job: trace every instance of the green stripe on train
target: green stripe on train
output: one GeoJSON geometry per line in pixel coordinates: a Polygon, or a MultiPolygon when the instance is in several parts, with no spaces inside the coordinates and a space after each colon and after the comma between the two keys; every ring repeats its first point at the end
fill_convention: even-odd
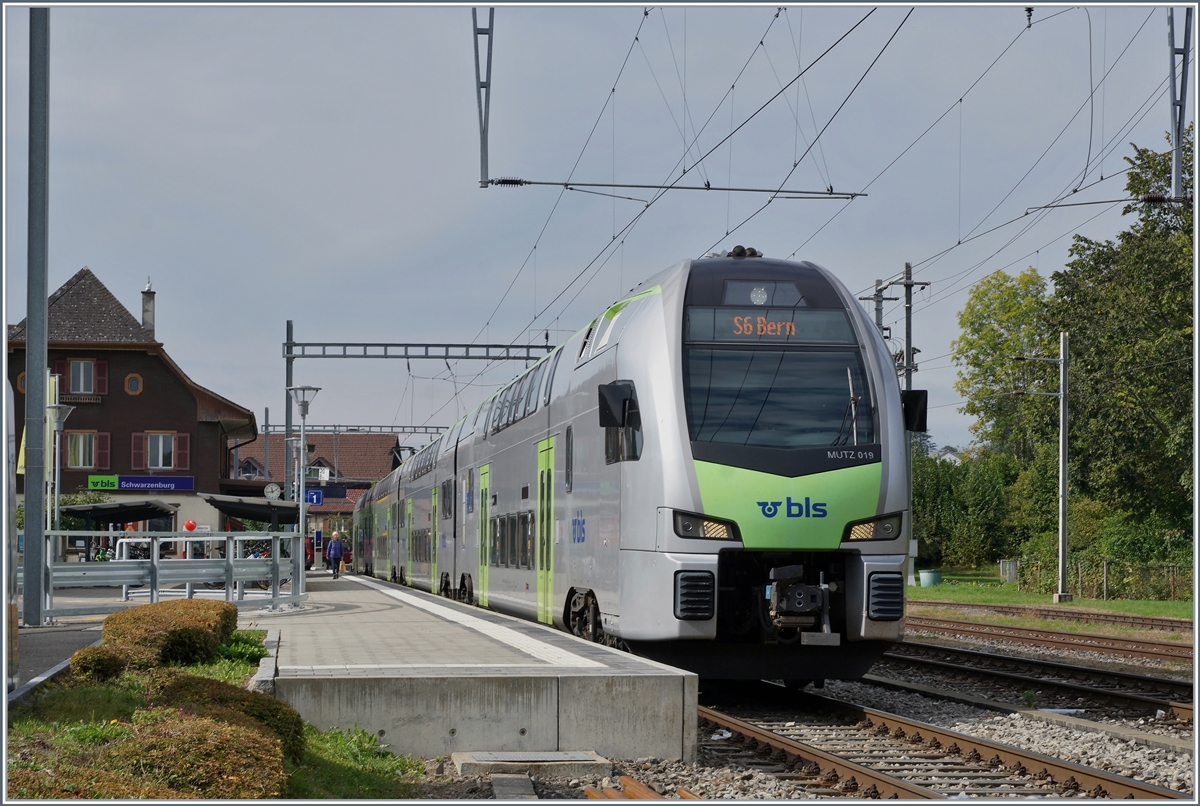
{"type": "Polygon", "coordinates": [[[881,484],[882,464],[876,463],[792,478],[701,461],[694,461],[704,513],[714,517],[733,520],[739,525],[744,546],[749,549],[831,550],[839,546],[847,523],[876,516],[881,484]]]}

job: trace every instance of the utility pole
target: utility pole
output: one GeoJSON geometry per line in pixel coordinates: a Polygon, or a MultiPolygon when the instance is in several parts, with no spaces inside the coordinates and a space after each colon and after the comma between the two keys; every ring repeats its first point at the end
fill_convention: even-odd
{"type": "MultiPolygon", "coordinates": [[[[912,288],[916,286],[927,287],[930,282],[917,282],[912,280],[912,264],[905,261],[904,268],[903,281],[894,281],[883,287],[884,289],[894,285],[902,285],[905,290],[905,342],[902,365],[897,369],[903,369],[905,376],[905,392],[912,391],[912,373],[916,370],[915,354],[920,351],[912,346],[912,288]]],[[[911,520],[912,506],[911,486],[912,472],[912,432],[906,432],[908,457],[909,485],[908,508],[911,520]]],[[[907,578],[907,584],[913,587],[916,583],[915,560],[915,552],[910,546],[907,578]]],[[[881,325],[881,313],[879,316],[881,325]]],[[[880,307],[882,302],[877,303],[880,307]]]]}
{"type": "MultiPolygon", "coordinates": [[[[290,392],[285,391],[285,408],[284,471],[283,500],[292,500],[292,424],[292,397],[290,392]]],[[[293,387],[293,368],[294,360],[291,356],[292,352],[291,346],[294,340],[293,325],[293,320],[286,320],[286,344],[285,349],[286,379],[285,390],[293,387]]]]}
{"type": "Polygon", "coordinates": [[[1172,193],[1173,201],[1182,201],[1182,144],[1186,123],[1185,107],[1187,94],[1188,70],[1188,55],[1191,44],[1193,9],[1189,6],[1186,10],[1184,29],[1184,40],[1182,48],[1176,47],[1173,9],[1168,7],[1168,33],[1170,57],[1170,84],[1172,96],[1170,111],[1171,118],[1169,131],[1172,139],[1172,193]],[[1178,90],[1176,84],[1177,58],[1182,58],[1182,70],[1178,90]]]}
{"type": "Polygon", "coordinates": [[[885,340],[890,338],[890,328],[886,328],[883,324],[883,301],[896,301],[900,298],[894,297],[886,297],[882,295],[886,287],[881,279],[876,279],[875,284],[875,291],[873,295],[868,297],[859,297],[858,299],[864,301],[869,301],[873,300],[875,304],[875,323],[881,335],[885,340]]]}
{"type": "Polygon", "coordinates": [[[1058,557],[1059,569],[1058,591],[1054,597],[1054,602],[1069,602],[1072,598],[1067,586],[1068,563],[1067,552],[1067,506],[1068,414],[1067,410],[1068,358],[1068,332],[1064,331],[1060,333],[1060,355],[1059,359],[1060,377],[1059,404],[1060,411],[1059,458],[1059,494],[1058,498],[1059,512],[1059,536],[1058,557]]]}
{"type": "Polygon", "coordinates": [[[47,591],[45,527],[46,499],[46,423],[48,348],[48,192],[49,8],[30,8],[28,190],[26,361],[25,439],[26,451],[25,476],[25,541],[23,590],[24,622],[26,626],[43,626],[47,591]]]}
{"type": "Polygon", "coordinates": [[[488,128],[490,112],[491,71],[492,61],[492,39],[494,19],[494,8],[489,8],[487,28],[479,28],[477,10],[473,7],[472,14],[476,80],[477,84],[477,101],[479,120],[481,155],[481,165],[480,188],[489,187],[488,166],[488,128]],[[486,62],[486,72],[481,75],[479,36],[485,36],[487,41],[486,62]]]}

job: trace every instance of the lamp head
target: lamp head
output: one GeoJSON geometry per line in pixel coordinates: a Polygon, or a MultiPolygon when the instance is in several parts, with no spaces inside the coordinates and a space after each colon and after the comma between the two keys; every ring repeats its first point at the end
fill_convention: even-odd
{"type": "Polygon", "coordinates": [[[61,431],[66,420],[75,407],[63,404],[53,404],[46,407],[50,415],[55,431],[61,431]]]}
{"type": "Polygon", "coordinates": [[[320,391],[320,387],[304,386],[299,386],[295,387],[288,387],[287,391],[291,394],[299,409],[300,415],[303,419],[307,416],[309,405],[315,397],[316,393],[320,391]]]}

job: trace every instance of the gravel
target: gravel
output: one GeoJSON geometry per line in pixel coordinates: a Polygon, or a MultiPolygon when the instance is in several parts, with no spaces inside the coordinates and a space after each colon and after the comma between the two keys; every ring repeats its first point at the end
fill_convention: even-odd
{"type": "MultiPolygon", "coordinates": [[[[1017,714],[998,714],[971,706],[929,698],[918,694],[895,691],[857,682],[828,680],[822,695],[888,712],[981,738],[991,740],[1185,792],[1193,792],[1193,754],[1172,752],[1093,732],[1070,729],[1030,719],[1017,714]]],[[[1133,726],[1148,733],[1146,724],[1133,726]]]]}

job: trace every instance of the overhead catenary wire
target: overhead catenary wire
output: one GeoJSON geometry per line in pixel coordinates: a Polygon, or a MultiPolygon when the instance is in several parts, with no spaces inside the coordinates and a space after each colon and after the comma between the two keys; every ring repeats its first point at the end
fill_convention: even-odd
{"type": "MultiPolygon", "coordinates": [[[[836,118],[885,52],[909,18],[915,9],[910,9],[903,19],[858,80],[826,123],[814,138],[814,144],[820,141],[821,137],[836,118]]],[[[764,210],[777,197],[773,194],[764,204],[722,237],[712,244],[705,252],[711,251],[723,240],[746,224],[764,210]]],[[[780,189],[789,180],[799,164],[811,150],[811,144],[793,166],[780,184],[780,189]]]]}

